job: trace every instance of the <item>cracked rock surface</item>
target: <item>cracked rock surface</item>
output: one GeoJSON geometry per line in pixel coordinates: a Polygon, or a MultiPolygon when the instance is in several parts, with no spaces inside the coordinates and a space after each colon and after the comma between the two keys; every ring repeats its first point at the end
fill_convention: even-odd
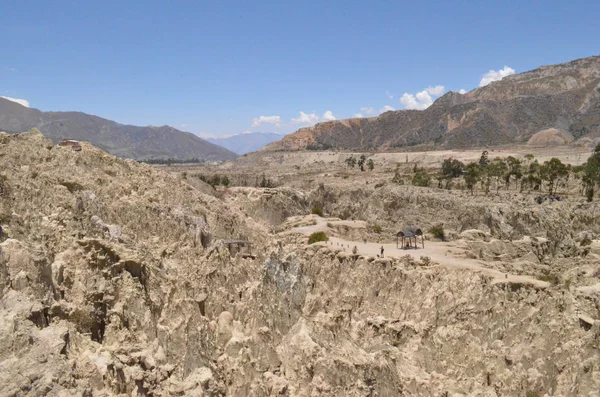
{"type": "MultiPolygon", "coordinates": [[[[268,232],[277,218],[252,219],[237,206],[201,192],[181,180],[150,166],[118,159],[84,143],[81,153],[55,147],[36,132],[10,136],[0,133],[0,214],[7,239],[0,244],[0,396],[373,396],[523,396],[529,391],[548,396],[600,396],[600,288],[596,244],[586,258],[570,251],[566,241],[555,264],[573,284],[553,283],[546,287],[495,281],[484,274],[413,260],[409,257],[380,259],[348,254],[322,244],[307,245],[303,235],[268,232]],[[223,239],[246,239],[252,242],[255,257],[230,256],[223,239]]],[[[513,233],[513,225],[503,228],[503,215],[496,214],[487,230],[474,218],[461,239],[473,255],[510,254],[509,262],[527,255],[529,240],[505,247],[502,233],[513,233]]],[[[532,213],[524,231],[542,215],[532,213]]],[[[589,227],[585,222],[574,217],[573,224],[589,227]]],[[[349,198],[339,197],[340,206],[349,198]]]]}

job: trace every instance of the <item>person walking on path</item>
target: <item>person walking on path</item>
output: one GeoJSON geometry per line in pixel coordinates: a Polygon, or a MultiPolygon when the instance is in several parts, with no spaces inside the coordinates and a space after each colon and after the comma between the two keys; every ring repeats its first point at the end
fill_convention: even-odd
{"type": "Polygon", "coordinates": [[[382,259],[384,256],[384,249],[383,244],[380,249],[382,259]]]}

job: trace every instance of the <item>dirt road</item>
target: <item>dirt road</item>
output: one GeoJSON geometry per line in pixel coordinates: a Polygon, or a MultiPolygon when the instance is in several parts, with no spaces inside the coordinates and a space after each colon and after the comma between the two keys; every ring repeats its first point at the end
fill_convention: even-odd
{"type": "MultiPolygon", "coordinates": [[[[337,237],[330,237],[328,242],[318,243],[333,249],[342,249],[350,254],[356,245],[358,255],[377,257],[380,253],[380,247],[384,247],[384,257],[399,258],[410,254],[417,262],[421,256],[428,256],[432,261],[448,267],[480,272],[491,276],[495,283],[506,282],[528,284],[543,288],[547,287],[549,283],[530,276],[506,273],[486,267],[484,262],[472,259],[456,257],[452,252],[453,247],[450,243],[426,241],[424,248],[412,249],[397,248],[395,242],[382,244],[371,242],[367,243],[347,240],[337,237]]],[[[325,218],[313,217],[317,224],[293,228],[290,232],[303,234],[307,236],[315,232],[328,230],[328,224],[335,225],[342,225],[357,227],[365,227],[364,221],[359,224],[351,221],[329,220],[325,218]]]]}

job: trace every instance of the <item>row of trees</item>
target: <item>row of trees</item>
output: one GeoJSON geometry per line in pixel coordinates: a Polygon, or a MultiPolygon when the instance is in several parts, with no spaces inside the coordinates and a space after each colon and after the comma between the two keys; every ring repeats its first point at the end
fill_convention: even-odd
{"type": "Polygon", "coordinates": [[[207,176],[202,174],[195,174],[194,176],[206,183],[214,187],[217,186],[221,186],[228,187],[230,183],[230,182],[229,178],[225,175],[221,176],[222,175],[215,174],[211,176],[207,176]]]}
{"type": "Polygon", "coordinates": [[[262,188],[270,188],[275,187],[275,183],[270,179],[266,177],[264,173],[263,172],[262,177],[260,183],[257,183],[256,185],[262,188]]]}
{"type": "Polygon", "coordinates": [[[154,165],[162,165],[183,164],[200,164],[205,163],[205,160],[197,159],[199,158],[185,159],[168,158],[166,159],[152,159],[140,160],[140,162],[149,164],[154,165]]]}
{"type": "MultiPolygon", "coordinates": [[[[487,151],[483,152],[479,160],[465,164],[455,158],[449,158],[444,160],[439,174],[432,176],[423,169],[415,165],[413,171],[412,184],[418,186],[429,186],[433,178],[438,179],[438,186],[442,187],[445,181],[446,188],[450,188],[453,179],[462,177],[466,187],[473,193],[475,188],[479,183],[487,195],[493,184],[497,191],[503,186],[508,190],[513,185],[522,191],[527,188],[531,190],[541,190],[545,187],[550,195],[555,194],[558,187],[565,183],[572,177],[582,182],[582,192],[590,202],[593,199],[595,188],[600,185],[600,145],[598,145],[594,152],[584,165],[574,167],[563,163],[559,158],[553,158],[541,164],[530,154],[526,155],[524,159],[519,159],[512,156],[490,160],[487,151]]],[[[398,172],[394,179],[398,179],[398,172]]]]}
{"type": "Polygon", "coordinates": [[[594,195],[595,187],[600,186],[600,144],[598,144],[590,157],[587,161],[581,168],[581,179],[584,186],[584,190],[588,201],[592,201],[594,195]]]}
{"type": "Polygon", "coordinates": [[[373,170],[375,165],[373,159],[369,158],[369,160],[363,153],[358,159],[358,160],[353,156],[351,156],[345,159],[345,162],[349,168],[353,168],[358,165],[361,171],[365,171],[365,166],[371,171],[373,170]]]}
{"type": "MultiPolygon", "coordinates": [[[[210,185],[214,187],[218,186],[229,187],[231,183],[230,179],[225,175],[214,174],[211,176],[200,174],[193,174],[192,176],[197,178],[210,185]]],[[[255,185],[253,186],[264,188],[270,188],[275,187],[275,183],[269,178],[267,178],[265,174],[262,174],[261,178],[256,177],[255,185]]],[[[240,185],[243,186],[248,186],[247,180],[244,179],[240,185]]],[[[184,178],[187,178],[187,173],[183,173],[184,178]]]]}
{"type": "Polygon", "coordinates": [[[490,188],[493,182],[497,192],[504,185],[508,191],[513,181],[517,189],[523,190],[527,187],[534,190],[541,190],[545,182],[549,195],[555,194],[558,183],[567,181],[571,173],[571,166],[563,164],[558,158],[554,158],[541,164],[530,155],[523,160],[510,156],[506,158],[497,158],[491,161],[488,157],[488,152],[484,150],[478,162],[472,162],[466,165],[455,159],[446,159],[442,164],[442,175],[447,182],[464,174],[465,185],[472,192],[479,182],[486,194],[490,192],[490,188]]]}

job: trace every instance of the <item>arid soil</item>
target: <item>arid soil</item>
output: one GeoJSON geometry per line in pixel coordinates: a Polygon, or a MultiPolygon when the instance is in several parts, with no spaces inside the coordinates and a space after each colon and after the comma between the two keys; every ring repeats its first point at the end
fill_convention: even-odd
{"type": "MultiPolygon", "coordinates": [[[[35,132],[13,136],[0,134],[0,217],[5,233],[0,248],[0,395],[7,396],[455,396],[600,396],[600,205],[597,198],[589,204],[573,179],[559,186],[560,201],[535,202],[541,192],[494,186],[487,196],[479,187],[472,196],[459,180],[449,188],[417,187],[405,182],[415,164],[434,170],[449,152],[379,154],[374,156],[375,170],[363,172],[345,167],[346,153],[274,153],[218,167],[155,167],[117,159],[85,143],[80,153],[57,147],[35,132]],[[396,233],[408,225],[423,229],[425,249],[396,249],[396,233]],[[225,240],[250,240],[253,256],[231,256],[225,240]],[[228,176],[229,186],[214,188],[197,178],[198,174],[228,176]],[[330,240],[308,245],[308,235],[322,230],[330,240]],[[433,225],[444,228],[444,242],[431,233],[433,225]],[[316,207],[324,216],[310,214],[316,207]]],[[[586,148],[529,149],[539,160],[558,154],[565,160],[579,165],[590,155],[586,148]]],[[[477,159],[481,152],[450,153],[463,159],[477,159]]],[[[525,156],[524,148],[488,154],[525,156]]]]}

